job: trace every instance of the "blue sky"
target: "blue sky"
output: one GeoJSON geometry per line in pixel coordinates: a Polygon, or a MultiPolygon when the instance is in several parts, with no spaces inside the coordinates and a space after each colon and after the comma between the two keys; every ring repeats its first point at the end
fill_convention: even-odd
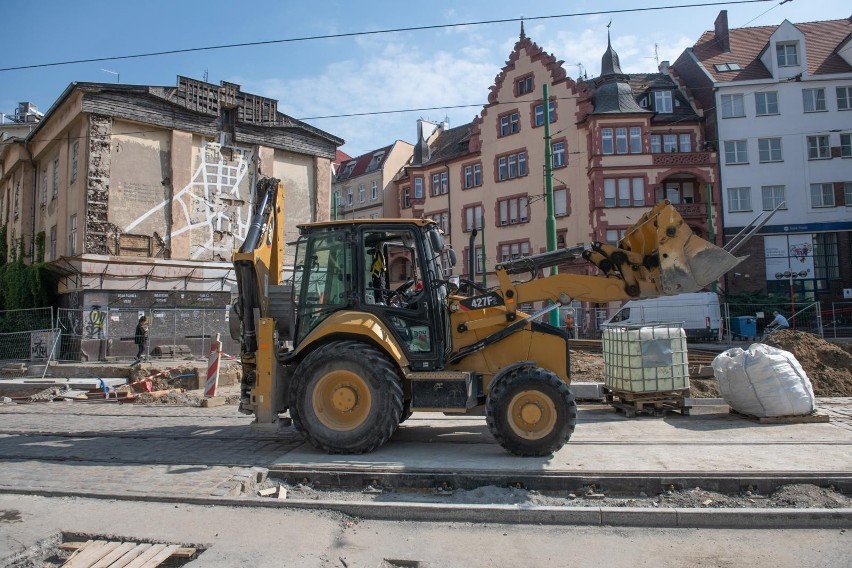
{"type": "MultiPolygon", "coordinates": [[[[710,28],[720,9],[727,9],[730,27],[774,25],[788,18],[793,23],[850,17],[849,3],[836,0],[799,0],[674,9],[651,12],[542,19],[529,18],[585,12],[693,3],[698,0],[584,0],[562,1],[540,0],[530,5],[489,0],[411,2],[385,1],[229,1],[150,0],[139,2],[88,0],[31,1],[26,3],[0,2],[5,16],[0,68],[225,44],[363,31],[526,17],[526,34],[566,64],[569,75],[576,77],[581,63],[590,77],[599,74],[601,56],[606,46],[606,25],[611,19],[613,44],[626,72],[654,71],[655,43],[661,60],[673,60],[710,28]]],[[[240,84],[245,91],[279,99],[279,110],[297,118],[443,106],[481,104],[519,35],[518,22],[286,43],[0,72],[0,112],[13,113],[19,101],[31,101],[45,112],[71,81],[84,81],[175,86],[177,74],[202,79],[205,71],[213,84],[224,80],[240,84]]],[[[438,111],[408,112],[376,116],[306,120],[311,124],[347,140],[342,150],[356,156],[399,139],[414,142],[418,117],[436,121],[448,117],[452,127],[473,120],[478,107],[438,111]]]]}

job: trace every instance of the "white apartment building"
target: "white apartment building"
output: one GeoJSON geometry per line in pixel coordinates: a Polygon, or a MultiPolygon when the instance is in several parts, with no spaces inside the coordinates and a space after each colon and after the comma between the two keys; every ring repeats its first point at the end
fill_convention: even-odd
{"type": "Polygon", "coordinates": [[[760,213],[782,207],[743,250],[750,258],[729,277],[729,291],[762,290],[789,295],[791,284],[799,298],[834,302],[852,294],[852,141],[852,21],[840,20],[793,24],[786,20],[779,25],[728,30],[726,12],[720,14],[713,32],[707,32],[672,66],[707,112],[709,137],[717,140],[722,188],[725,235],[729,240],[760,213]]]}

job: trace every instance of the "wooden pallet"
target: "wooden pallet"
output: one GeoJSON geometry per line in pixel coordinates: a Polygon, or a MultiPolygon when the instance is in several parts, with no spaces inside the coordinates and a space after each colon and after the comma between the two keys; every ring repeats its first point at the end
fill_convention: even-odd
{"type": "Polygon", "coordinates": [[[765,417],[759,417],[739,412],[732,409],[729,412],[760,424],[787,424],[810,423],[830,423],[830,418],[828,414],[819,414],[815,413],[807,415],[795,416],[765,417]]]}
{"type": "Polygon", "coordinates": [[[155,568],[170,559],[178,558],[191,559],[196,553],[196,548],[187,548],[176,545],[97,540],[89,540],[85,542],[68,542],[60,545],[61,549],[74,551],[62,566],[68,568],[89,568],[94,566],[106,568],[117,566],[128,568],[155,568]]]}
{"type": "Polygon", "coordinates": [[[684,416],[688,416],[691,406],[685,405],[685,400],[689,395],[689,389],[682,389],[660,392],[650,392],[640,393],[604,388],[605,400],[618,412],[624,413],[628,418],[632,418],[639,414],[646,414],[657,417],[664,416],[670,412],[678,412],[684,416]]]}

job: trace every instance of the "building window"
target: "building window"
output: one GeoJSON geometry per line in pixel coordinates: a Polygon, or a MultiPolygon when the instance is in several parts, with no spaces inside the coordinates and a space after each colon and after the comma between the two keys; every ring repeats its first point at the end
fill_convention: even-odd
{"type": "MultiPolygon", "coordinates": [[[[840,278],[839,263],[840,254],[839,256],[837,233],[819,233],[814,235],[814,249],[813,253],[814,263],[814,274],[817,279],[836,279],[840,278]]],[[[818,283],[818,289],[828,289],[828,283],[824,280],[818,283]]]]}
{"type": "Polygon", "coordinates": [[[43,167],[41,172],[40,203],[42,206],[46,205],[48,188],[47,185],[47,166],[43,167]]]}
{"type": "Polygon", "coordinates": [[[444,171],[432,175],[432,196],[436,196],[448,193],[448,172],[444,171]]]}
{"type": "Polygon", "coordinates": [[[557,142],[552,144],[552,168],[558,168],[566,166],[567,163],[565,157],[566,157],[565,150],[565,142],[557,142]]]}
{"type": "Polygon", "coordinates": [[[553,191],[554,205],[554,215],[558,217],[568,216],[568,189],[558,189],[553,191]]]}
{"type": "Polygon", "coordinates": [[[526,158],[525,152],[519,152],[517,153],[499,157],[497,158],[498,170],[498,181],[503,181],[527,175],[526,158]]]}
{"type": "Polygon", "coordinates": [[[798,66],[797,46],[795,42],[791,43],[780,43],[776,44],[777,63],[779,67],[792,66],[798,66]]]}
{"type": "Polygon", "coordinates": [[[644,178],[638,177],[632,178],[604,178],[604,207],[619,207],[644,206],[645,202],[645,197],[644,178]]]}
{"type": "Polygon", "coordinates": [[[516,93],[518,96],[532,92],[534,88],[533,77],[532,75],[518,79],[516,82],[516,93]]]}
{"type": "Polygon", "coordinates": [[[672,100],[672,91],[657,91],[654,93],[655,99],[655,111],[658,113],[673,113],[672,100]]]}
{"type": "Polygon", "coordinates": [[[378,188],[377,181],[372,181],[371,186],[371,200],[376,200],[378,196],[378,188]]]}
{"type": "Polygon", "coordinates": [[[832,183],[816,183],[810,184],[811,204],[812,208],[832,207],[835,205],[834,196],[834,189],[832,183]]]}
{"type": "Polygon", "coordinates": [[[74,214],[70,216],[69,228],[68,247],[69,256],[72,256],[76,254],[77,232],[77,215],[74,214]]]}
{"type": "Polygon", "coordinates": [[[727,165],[738,164],[748,164],[748,158],[746,140],[724,141],[725,155],[725,162],[727,165]]]}
{"type": "Polygon", "coordinates": [[[628,143],[627,128],[622,127],[615,129],[616,139],[616,152],[619,154],[624,154],[628,153],[628,143]]]}
{"type": "Polygon", "coordinates": [[[464,227],[464,232],[470,232],[473,228],[482,229],[483,225],[483,210],[482,205],[467,206],[463,208],[465,224],[464,227]]]}
{"type": "Polygon", "coordinates": [[[58,182],[59,166],[59,159],[58,157],[53,160],[52,167],[52,194],[51,192],[52,199],[56,199],[58,196],[58,192],[59,186],[58,182]]]}
{"type": "Polygon", "coordinates": [[[655,134],[651,134],[651,152],[654,153],[688,152],[692,152],[691,143],[692,137],[689,133],[679,134],[667,134],[663,135],[655,134]]]}
{"type": "Polygon", "coordinates": [[[777,92],[759,92],[755,94],[756,115],[758,116],[775,115],[779,113],[778,106],[778,96],[777,92]]]}
{"type": "Polygon", "coordinates": [[[679,152],[691,152],[691,134],[679,134],[679,152]]]}
{"type": "MultiPolygon", "coordinates": [[[[781,185],[771,185],[769,186],[762,186],[762,203],[764,211],[771,211],[783,203],[785,203],[785,186],[781,185]]],[[[787,209],[786,204],[781,209],[787,209]]]]}
{"type": "Polygon", "coordinates": [[[500,136],[507,136],[519,132],[519,113],[515,111],[500,116],[500,136]]]}
{"type": "Polygon", "coordinates": [[[728,188],[728,212],[747,212],[752,210],[750,198],[750,187],[734,187],[732,188],[728,188]]]}
{"type": "Polygon", "coordinates": [[[609,155],[614,153],[613,138],[613,128],[604,128],[601,130],[602,146],[602,154],[609,155]]]}
{"type": "Polygon", "coordinates": [[[841,134],[840,139],[841,157],[852,157],[852,134],[841,134]]]}
{"type": "Polygon", "coordinates": [[[76,181],[78,173],[78,163],[79,143],[79,139],[72,144],[71,153],[71,163],[70,184],[74,184],[76,181]]]}
{"type": "Polygon", "coordinates": [[[359,202],[363,204],[366,200],[366,192],[364,184],[360,184],[358,189],[359,197],[359,202]]]}
{"type": "Polygon", "coordinates": [[[852,110],[852,86],[844,86],[842,87],[837,87],[836,90],[837,103],[837,107],[839,111],[848,110],[852,110]]]}
{"type": "Polygon", "coordinates": [[[829,135],[819,135],[815,136],[807,136],[808,150],[808,160],[826,159],[830,159],[829,135]]]}
{"type": "Polygon", "coordinates": [[[464,169],[464,188],[467,189],[480,186],[482,182],[481,177],[481,164],[477,163],[478,164],[467,165],[464,169]]]}
{"type": "Polygon", "coordinates": [[[403,186],[403,201],[402,205],[403,209],[411,208],[410,186],[403,186]]]}
{"type": "Polygon", "coordinates": [[[347,206],[352,206],[353,204],[353,192],[352,187],[347,187],[345,189],[347,196],[347,206]]]}
{"type": "Polygon", "coordinates": [[[379,166],[384,155],[384,152],[378,152],[372,156],[371,160],[367,167],[366,172],[370,172],[376,170],[379,166]]]}
{"type": "Polygon", "coordinates": [[[606,233],[606,243],[616,244],[625,236],[626,229],[607,229],[606,233]]]}
{"type": "Polygon", "coordinates": [[[630,127],[630,152],[636,154],[642,153],[641,127],[630,127]]]}
{"type": "Polygon", "coordinates": [[[500,225],[508,225],[528,222],[528,197],[518,197],[498,201],[499,219],[500,225]]]}
{"type": "Polygon", "coordinates": [[[530,252],[530,246],[528,241],[505,244],[500,244],[500,261],[503,262],[524,257],[529,256],[530,252]]]}
{"type": "Polygon", "coordinates": [[[57,256],[57,251],[56,247],[57,243],[57,226],[53,225],[50,229],[49,238],[49,243],[48,260],[56,260],[57,256]]]}
{"type": "MultiPolygon", "coordinates": [[[[537,104],[534,108],[534,127],[541,127],[544,123],[544,104],[537,104]]],[[[549,101],[548,105],[549,109],[549,117],[550,123],[554,123],[556,119],[555,108],[555,101],[549,101]]]]}
{"type": "Polygon", "coordinates": [[[844,187],[845,203],[847,207],[852,207],[852,182],[844,182],[844,187]]]}
{"type": "Polygon", "coordinates": [[[423,190],[423,177],[415,177],[414,180],[414,199],[422,199],[424,195],[423,190]]]}
{"type": "Polygon", "coordinates": [[[781,138],[764,138],[758,139],[759,155],[759,162],[778,162],[782,161],[781,138]]]}
{"type": "Polygon", "coordinates": [[[437,212],[425,215],[428,218],[430,218],[436,222],[444,234],[449,234],[449,213],[445,211],[441,212],[437,212]]]}
{"type": "Polygon", "coordinates": [[[744,98],[742,94],[733,94],[731,95],[721,95],[722,110],[721,113],[723,118],[745,117],[744,102],[744,98]]]}
{"type": "Polygon", "coordinates": [[[811,89],[803,89],[803,100],[804,112],[819,112],[826,111],[825,90],[824,88],[815,88],[811,89]]]}

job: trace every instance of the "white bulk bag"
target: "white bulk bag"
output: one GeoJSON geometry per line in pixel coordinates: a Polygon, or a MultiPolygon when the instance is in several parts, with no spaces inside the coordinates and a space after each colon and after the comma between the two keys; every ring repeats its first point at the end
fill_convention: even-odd
{"type": "Polygon", "coordinates": [[[753,343],[747,350],[732,348],[720,354],[714,359],[712,366],[723,397],[734,411],[758,417],[768,417],[806,415],[815,411],[815,400],[811,382],[795,357],[789,352],[760,343],[753,343]]]}

